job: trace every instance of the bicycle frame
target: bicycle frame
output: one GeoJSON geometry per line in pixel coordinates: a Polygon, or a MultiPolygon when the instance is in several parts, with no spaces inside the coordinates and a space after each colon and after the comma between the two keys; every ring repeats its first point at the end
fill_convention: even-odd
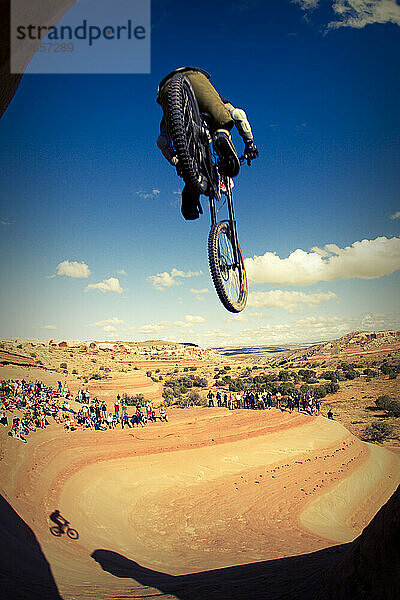
{"type": "MultiPolygon", "coordinates": [[[[211,137],[207,121],[207,115],[201,114],[201,118],[203,123],[203,144],[206,139],[206,156],[202,156],[205,164],[209,182],[212,183],[212,192],[209,197],[210,207],[211,224],[214,225],[217,223],[217,217],[215,204],[215,200],[220,198],[221,194],[219,186],[220,180],[225,184],[226,191],[228,214],[229,218],[225,220],[229,225],[231,233],[231,240],[234,257],[234,268],[239,267],[240,261],[238,247],[237,233],[232,196],[232,192],[229,178],[220,174],[216,165],[212,157],[211,146],[211,137]],[[213,176],[213,170],[217,171],[218,178],[216,182],[213,176]]],[[[239,162],[243,163],[243,157],[241,157],[239,162]]]]}

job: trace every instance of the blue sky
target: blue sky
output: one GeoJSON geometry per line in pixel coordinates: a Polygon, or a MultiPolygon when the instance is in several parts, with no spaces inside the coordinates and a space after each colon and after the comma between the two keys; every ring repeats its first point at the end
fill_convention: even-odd
{"type": "MultiPolygon", "coordinates": [[[[0,158],[2,289],[1,337],[122,340],[167,339],[190,341],[205,345],[264,344],[334,338],[352,330],[399,328],[400,208],[399,112],[400,98],[400,6],[393,0],[372,1],[348,0],[329,0],[255,0],[192,4],[152,0],[151,74],[142,75],[26,75],[0,124],[2,150],[0,158]],[[238,316],[228,314],[218,301],[208,272],[206,246],[209,224],[207,203],[200,221],[185,222],[179,213],[181,183],[155,146],[161,112],[154,99],[159,80],[176,66],[199,65],[211,73],[214,86],[248,114],[261,155],[249,168],[245,166],[236,181],[234,192],[240,241],[250,277],[248,308],[238,316]]],[[[238,151],[243,144],[236,134],[238,151]]]]}

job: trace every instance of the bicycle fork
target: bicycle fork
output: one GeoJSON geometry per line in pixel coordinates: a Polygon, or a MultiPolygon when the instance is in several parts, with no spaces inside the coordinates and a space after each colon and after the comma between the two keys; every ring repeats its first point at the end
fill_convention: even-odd
{"type": "MultiPolygon", "coordinates": [[[[227,221],[229,224],[231,241],[233,252],[233,268],[239,268],[240,264],[239,250],[238,245],[236,223],[232,198],[231,186],[229,184],[229,180],[226,176],[225,179],[227,201],[227,205],[229,218],[227,221]]],[[[215,196],[210,196],[209,200],[210,202],[210,207],[211,219],[212,225],[216,225],[217,221],[215,205],[215,196]]]]}

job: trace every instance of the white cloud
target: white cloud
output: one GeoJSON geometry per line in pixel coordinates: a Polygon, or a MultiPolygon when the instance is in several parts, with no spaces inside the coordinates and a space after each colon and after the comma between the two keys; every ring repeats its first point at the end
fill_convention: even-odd
{"type": "Polygon", "coordinates": [[[396,212],[390,216],[390,219],[393,220],[400,218],[400,211],[398,211],[396,212]]]}
{"type": "Polygon", "coordinates": [[[160,194],[160,190],[158,189],[153,189],[150,191],[140,190],[135,193],[141,198],[145,200],[154,198],[156,197],[160,194]]]}
{"type": "Polygon", "coordinates": [[[90,284],[86,287],[85,291],[92,289],[96,289],[103,293],[110,292],[122,293],[124,291],[119,282],[117,278],[112,277],[95,284],[90,284]]]}
{"type": "Polygon", "coordinates": [[[248,307],[268,308],[281,308],[290,312],[297,308],[300,305],[305,305],[310,308],[314,308],[323,302],[328,301],[337,297],[335,293],[331,292],[326,293],[322,292],[312,293],[308,294],[304,292],[294,291],[271,290],[267,292],[260,291],[258,292],[250,292],[248,299],[248,307]]]}
{"type": "Polygon", "coordinates": [[[112,317],[112,318],[107,319],[96,322],[90,325],[102,328],[111,325],[117,325],[122,324],[125,322],[124,321],[116,317],[112,317]]]}
{"type": "Polygon", "coordinates": [[[247,322],[251,319],[262,319],[271,317],[261,312],[251,312],[247,311],[244,313],[239,313],[228,317],[225,319],[229,322],[247,322]]]}
{"type": "Polygon", "coordinates": [[[183,321],[176,321],[172,323],[175,326],[182,328],[186,328],[191,327],[191,324],[187,322],[183,321]]]}
{"type": "Polygon", "coordinates": [[[117,330],[115,326],[109,325],[107,325],[103,327],[103,331],[107,333],[109,333],[116,332],[117,330]]]}
{"type": "Polygon", "coordinates": [[[57,327],[53,325],[49,325],[51,324],[47,325],[46,325],[42,327],[42,329],[49,330],[57,330],[57,327]]]}
{"type": "Polygon", "coordinates": [[[117,274],[122,275],[127,275],[127,272],[123,269],[120,270],[119,271],[118,269],[117,274]]]}
{"type": "Polygon", "coordinates": [[[4,218],[0,220],[0,224],[3,226],[9,226],[14,224],[13,221],[10,220],[6,218],[4,218]]]}
{"type": "Polygon", "coordinates": [[[200,289],[191,288],[189,291],[195,295],[196,299],[196,300],[200,301],[204,300],[204,294],[209,293],[210,290],[208,288],[204,288],[200,289]]]}
{"type": "MultiPolygon", "coordinates": [[[[400,25],[400,6],[396,0],[333,0],[332,5],[332,9],[339,19],[331,22],[326,26],[330,29],[337,29],[341,27],[345,27],[362,28],[370,24],[379,23],[383,24],[388,23],[392,23],[400,25]]],[[[319,0],[292,0],[292,2],[299,5],[305,13],[313,10],[319,6],[319,0]]]]}
{"type": "Polygon", "coordinates": [[[170,287],[181,284],[178,278],[187,278],[194,277],[202,275],[202,271],[198,271],[194,272],[190,271],[186,272],[173,268],[171,273],[165,272],[160,273],[147,277],[147,280],[152,282],[152,285],[157,289],[162,290],[165,288],[170,287]]]}
{"type": "Polygon", "coordinates": [[[248,316],[245,315],[241,313],[237,313],[237,314],[230,316],[226,318],[226,321],[231,322],[248,322],[248,316]]]}
{"type": "Polygon", "coordinates": [[[142,326],[138,328],[138,332],[144,334],[152,334],[161,332],[165,329],[165,325],[161,323],[157,323],[159,324],[150,324],[142,326]]]}
{"type": "Polygon", "coordinates": [[[383,24],[388,23],[392,23],[400,26],[400,5],[394,0],[334,0],[332,7],[337,16],[338,14],[339,20],[330,22],[327,29],[336,29],[340,27],[347,27],[362,28],[370,24],[378,23],[383,24]]]}
{"type": "Polygon", "coordinates": [[[192,324],[197,323],[203,323],[207,320],[203,317],[198,315],[186,315],[185,318],[186,321],[192,324]]]}
{"type": "Polygon", "coordinates": [[[89,267],[84,262],[70,261],[66,260],[58,264],[56,272],[57,275],[65,276],[73,278],[87,278],[91,273],[89,267]]]}
{"type": "Polygon", "coordinates": [[[315,9],[318,5],[319,4],[319,0],[292,0],[293,3],[300,5],[301,8],[306,11],[315,9]]]}
{"type": "Polygon", "coordinates": [[[282,259],[274,253],[268,251],[263,255],[245,259],[246,270],[250,282],[254,284],[268,283],[283,285],[308,285],[321,281],[332,281],[351,278],[372,279],[391,274],[400,269],[400,238],[394,237],[389,239],[385,237],[380,237],[373,240],[366,240],[358,241],[342,249],[335,244],[326,244],[323,249],[314,248],[309,252],[298,249],[293,252],[286,258],[282,259]]]}

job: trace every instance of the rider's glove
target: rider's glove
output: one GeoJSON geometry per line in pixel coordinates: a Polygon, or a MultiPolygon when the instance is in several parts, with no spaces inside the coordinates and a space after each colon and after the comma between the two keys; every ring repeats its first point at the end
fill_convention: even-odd
{"type": "Polygon", "coordinates": [[[176,168],[177,174],[178,176],[182,176],[182,171],[178,157],[176,155],[172,156],[170,163],[176,168]]]}
{"type": "Polygon", "coordinates": [[[247,160],[253,160],[258,157],[259,154],[257,146],[255,145],[253,141],[247,141],[246,143],[245,141],[245,146],[244,155],[247,160]]]}

